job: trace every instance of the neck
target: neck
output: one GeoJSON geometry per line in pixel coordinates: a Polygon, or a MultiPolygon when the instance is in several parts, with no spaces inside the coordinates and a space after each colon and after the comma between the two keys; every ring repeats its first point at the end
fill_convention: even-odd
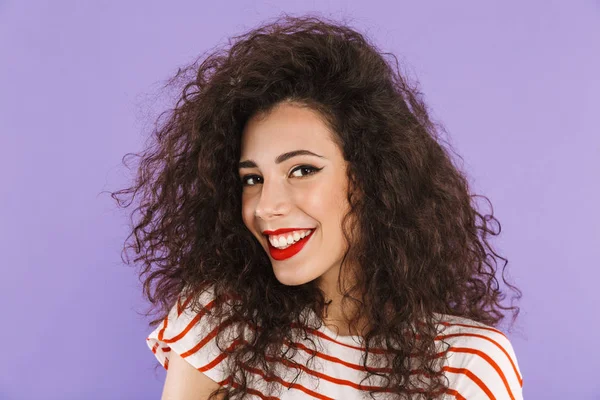
{"type": "Polygon", "coordinates": [[[337,291],[334,296],[330,295],[326,297],[326,304],[322,320],[327,327],[339,335],[348,336],[352,335],[364,336],[368,327],[365,317],[363,315],[356,324],[352,330],[351,327],[351,319],[356,317],[360,310],[358,304],[350,299],[343,301],[343,295],[337,291]]]}

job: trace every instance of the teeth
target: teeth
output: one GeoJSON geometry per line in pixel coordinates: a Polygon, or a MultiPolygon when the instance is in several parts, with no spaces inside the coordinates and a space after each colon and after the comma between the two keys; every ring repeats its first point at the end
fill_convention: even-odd
{"type": "Polygon", "coordinates": [[[271,244],[275,247],[282,249],[288,247],[292,244],[296,242],[310,234],[311,230],[307,230],[305,231],[295,231],[286,235],[282,235],[277,237],[269,236],[269,240],[271,244]]]}

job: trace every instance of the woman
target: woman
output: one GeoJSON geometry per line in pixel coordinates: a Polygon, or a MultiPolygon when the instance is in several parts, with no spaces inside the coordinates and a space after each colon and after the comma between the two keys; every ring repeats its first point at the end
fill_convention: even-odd
{"type": "MultiPolygon", "coordinates": [[[[477,212],[466,178],[452,163],[417,92],[362,35],[345,26],[313,17],[286,17],[239,36],[228,51],[217,52],[179,72],[174,80],[185,85],[175,108],[157,128],[156,141],[143,155],[136,185],[117,194],[142,192],[141,217],[132,233],[136,239],[132,246],[143,262],[144,294],[160,312],[146,341],[167,373],[162,399],[246,398],[325,399],[391,398],[522,399],[522,379],[511,343],[495,326],[510,312],[515,319],[519,308],[500,304],[505,297],[495,276],[497,256],[488,243],[487,234],[498,235],[488,224],[496,218],[477,212]]],[[[507,287],[520,296],[518,289],[506,282],[507,287]]]]}

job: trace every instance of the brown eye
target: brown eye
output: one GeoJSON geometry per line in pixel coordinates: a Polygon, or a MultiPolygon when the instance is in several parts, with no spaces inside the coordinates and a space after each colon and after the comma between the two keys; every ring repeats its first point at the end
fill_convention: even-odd
{"type": "Polygon", "coordinates": [[[250,180],[261,179],[261,177],[257,175],[247,175],[243,177],[242,176],[241,181],[243,186],[253,186],[256,184],[254,183],[251,184],[247,181],[250,180]]]}
{"type": "Polygon", "coordinates": [[[292,172],[293,175],[296,171],[302,171],[304,174],[296,177],[300,177],[300,178],[305,176],[312,175],[321,170],[323,168],[316,168],[312,166],[308,165],[303,165],[295,168],[292,172]]]}

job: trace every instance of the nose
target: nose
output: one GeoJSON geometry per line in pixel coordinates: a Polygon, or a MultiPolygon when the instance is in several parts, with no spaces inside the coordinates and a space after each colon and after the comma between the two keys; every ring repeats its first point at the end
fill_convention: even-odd
{"type": "Polygon", "coordinates": [[[255,209],[255,216],[264,220],[268,220],[288,213],[291,206],[290,204],[289,195],[285,187],[285,178],[280,183],[273,179],[268,182],[265,181],[262,186],[262,191],[258,202],[255,209]]]}

